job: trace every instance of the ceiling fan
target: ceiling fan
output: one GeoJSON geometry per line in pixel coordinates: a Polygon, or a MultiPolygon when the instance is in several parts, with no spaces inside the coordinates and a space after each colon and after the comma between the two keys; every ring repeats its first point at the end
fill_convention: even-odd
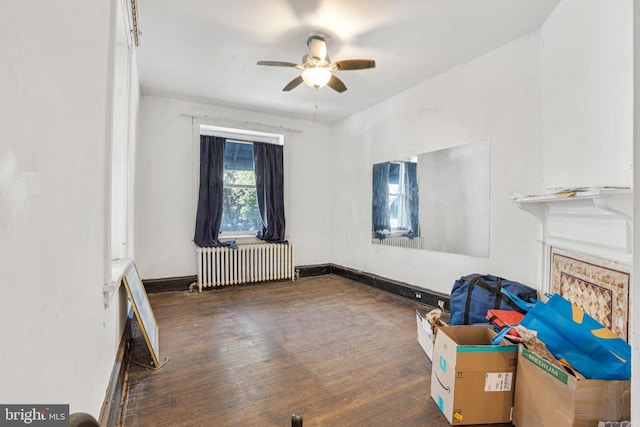
{"type": "Polygon", "coordinates": [[[286,85],[282,91],[289,91],[296,87],[303,82],[316,90],[326,85],[340,93],[346,91],[347,87],[341,80],[332,73],[332,71],[355,70],[369,69],[375,67],[375,61],[368,59],[351,59],[343,60],[332,63],[327,53],[326,44],[324,37],[317,35],[311,35],[307,41],[307,45],[310,51],[302,57],[302,64],[298,64],[290,62],[276,61],[258,61],[257,65],[289,67],[293,67],[301,70],[301,74],[286,85]]]}

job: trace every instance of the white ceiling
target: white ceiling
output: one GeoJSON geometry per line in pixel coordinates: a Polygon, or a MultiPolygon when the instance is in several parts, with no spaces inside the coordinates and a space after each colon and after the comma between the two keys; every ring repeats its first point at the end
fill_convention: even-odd
{"type": "Polygon", "coordinates": [[[473,59],[499,46],[538,28],[560,0],[180,0],[138,0],[138,23],[141,34],[137,53],[142,93],[213,103],[331,123],[353,114],[407,89],[422,81],[473,59]],[[355,58],[375,59],[377,68],[366,70],[338,71],[337,75],[349,88],[342,95],[325,86],[317,91],[303,84],[287,93],[281,89],[300,72],[294,68],[256,66],[258,60],[274,60],[300,63],[303,54],[307,52],[306,40],[312,33],[326,36],[328,53],[332,61],[355,58]]]}

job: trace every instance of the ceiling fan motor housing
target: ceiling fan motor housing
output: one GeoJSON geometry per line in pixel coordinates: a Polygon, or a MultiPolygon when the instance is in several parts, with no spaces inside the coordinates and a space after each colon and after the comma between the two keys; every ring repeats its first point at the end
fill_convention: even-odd
{"type": "Polygon", "coordinates": [[[318,60],[319,61],[324,61],[329,62],[326,58],[327,54],[326,43],[324,37],[313,35],[308,38],[307,43],[308,48],[309,46],[309,56],[318,60]]]}

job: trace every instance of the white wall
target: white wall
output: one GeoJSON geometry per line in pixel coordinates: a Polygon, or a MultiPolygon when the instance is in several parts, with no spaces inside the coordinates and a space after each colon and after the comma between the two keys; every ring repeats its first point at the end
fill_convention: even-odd
{"type": "Polygon", "coordinates": [[[539,33],[535,32],[495,50],[477,59],[423,83],[374,107],[337,124],[334,129],[333,149],[337,163],[333,177],[334,186],[339,189],[332,201],[332,208],[344,221],[336,222],[332,262],[448,294],[455,279],[467,273],[490,273],[536,285],[537,251],[537,225],[533,217],[517,208],[507,195],[515,191],[535,191],[541,189],[541,129],[539,85],[539,33]],[[374,163],[406,157],[442,148],[490,139],[491,145],[491,189],[490,258],[480,258],[436,252],[393,248],[371,244],[371,168],[374,163]]]}
{"type": "Polygon", "coordinates": [[[564,186],[632,186],[633,68],[632,0],[562,0],[543,25],[543,43],[541,51],[541,85],[543,129],[543,174],[545,188],[564,186]]]}
{"type": "Polygon", "coordinates": [[[327,263],[331,261],[330,235],[326,230],[331,230],[334,219],[328,202],[333,191],[328,178],[333,170],[325,168],[333,158],[330,150],[331,136],[328,126],[261,113],[197,103],[143,95],[140,108],[137,159],[136,164],[136,261],[143,279],[195,275],[197,270],[193,238],[197,197],[196,183],[198,171],[199,141],[193,137],[194,120],[214,125],[285,134],[285,186],[286,218],[288,238],[295,246],[295,265],[327,263]],[[201,117],[193,120],[189,115],[201,117]]]}
{"type": "Polygon", "coordinates": [[[103,287],[108,278],[109,226],[108,155],[110,148],[110,56],[115,2],[92,2],[73,0],[62,2],[9,0],[3,2],[0,17],[0,115],[0,260],[0,335],[3,341],[0,356],[0,403],[68,403],[72,412],[83,411],[99,416],[122,330],[122,294],[114,296],[108,309],[103,304],[103,287]]]}
{"type": "MultiPolygon", "coordinates": [[[[634,126],[634,109],[638,109],[637,99],[634,107],[634,13],[632,0],[562,0],[542,27],[544,41],[541,52],[541,94],[542,98],[544,179],[545,187],[572,186],[633,186],[634,126]]],[[[637,332],[640,328],[637,310],[638,294],[632,282],[631,291],[630,332],[633,355],[633,379],[637,378],[640,349],[638,345],[637,332]]],[[[636,380],[632,384],[632,421],[640,417],[640,398],[636,380]]],[[[632,277],[637,277],[638,241],[636,236],[634,247],[634,269],[632,277]]],[[[633,223],[638,223],[637,208],[633,223]]],[[[635,11],[636,27],[639,14],[635,11]]],[[[636,206],[639,198],[634,194],[636,206]]],[[[636,177],[635,194],[638,188],[636,177]]]]}

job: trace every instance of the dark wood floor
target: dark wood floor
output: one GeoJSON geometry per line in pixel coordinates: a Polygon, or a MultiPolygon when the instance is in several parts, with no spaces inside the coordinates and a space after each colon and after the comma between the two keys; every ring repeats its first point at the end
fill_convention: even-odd
{"type": "MultiPolygon", "coordinates": [[[[449,426],[430,396],[430,362],[416,340],[415,308],[426,308],[334,275],[301,278],[297,281],[226,288],[199,293],[179,292],[153,294],[149,296],[160,330],[160,360],[170,359],[161,369],[149,370],[132,363],[128,371],[129,388],[123,411],[123,426],[291,426],[291,413],[302,413],[305,426],[449,426]]],[[[146,364],[149,359],[144,342],[137,340],[132,357],[146,364]]]]}

